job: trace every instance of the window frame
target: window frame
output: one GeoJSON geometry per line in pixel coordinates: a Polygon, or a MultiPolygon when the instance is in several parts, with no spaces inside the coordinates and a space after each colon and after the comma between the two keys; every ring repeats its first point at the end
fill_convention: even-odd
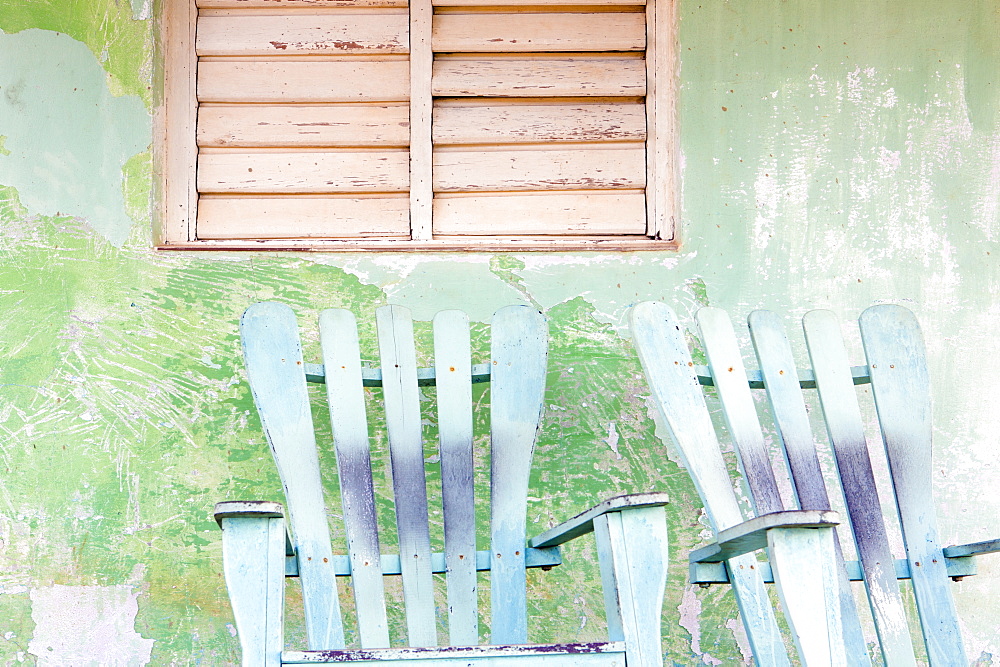
{"type": "Polygon", "coordinates": [[[432,99],[430,82],[433,53],[430,45],[432,9],[431,2],[410,3],[411,129],[410,238],[294,239],[244,239],[222,240],[198,239],[196,230],[198,199],[197,182],[197,56],[195,47],[197,12],[196,0],[161,0],[156,38],[158,91],[162,91],[154,116],[154,155],[157,173],[154,236],[158,250],[202,250],[425,251],[560,251],[593,250],[624,251],[677,249],[679,187],[675,105],[677,89],[677,0],[646,0],[646,184],[647,236],[629,235],[584,236],[430,236],[432,195],[429,178],[413,178],[422,170],[429,175],[433,147],[430,141],[432,99]],[[426,143],[412,138],[427,135],[426,143]]]}

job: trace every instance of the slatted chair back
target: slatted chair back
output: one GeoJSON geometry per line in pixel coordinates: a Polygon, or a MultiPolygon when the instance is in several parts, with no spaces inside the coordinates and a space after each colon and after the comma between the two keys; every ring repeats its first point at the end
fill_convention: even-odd
{"type": "Polygon", "coordinates": [[[943,549],[938,543],[931,489],[931,402],[924,343],[913,313],[899,306],[879,305],[865,310],[858,322],[867,363],[851,368],[837,317],[828,311],[812,311],[802,319],[811,370],[798,370],[779,316],[762,310],[749,315],[749,330],[759,370],[746,371],[732,325],[724,310],[704,308],[695,316],[709,367],[694,366],[682,327],[673,312],[661,303],[643,303],[632,309],[631,322],[635,344],[660,410],[697,486],[719,543],[692,553],[692,580],[701,584],[731,581],[759,664],[787,664],[780,633],[762,583],[772,572],[801,658],[804,664],[871,664],[849,581],[862,578],[885,665],[914,665],[916,658],[898,579],[910,579],[917,604],[922,642],[931,665],[968,665],[947,577],[970,573],[968,555],[996,550],[996,542],[943,549]],[[699,384],[714,385],[757,519],[745,524],[699,384]],[[869,391],[873,396],[894,492],[880,503],[859,398],[869,391]],[[787,466],[778,473],[789,476],[794,499],[783,502],[761,425],[752,388],[763,389],[787,466]],[[819,512],[812,527],[786,530],[787,534],[831,534],[827,546],[782,543],[775,535],[753,532],[765,523],[775,525],[791,509],[819,512]],[[833,454],[840,490],[828,487],[820,461],[802,389],[815,389],[833,454]],[[850,533],[814,529],[838,520],[831,510],[831,496],[843,492],[850,533]],[[896,560],[891,552],[886,521],[898,522],[907,558],[896,560]],[[860,562],[845,563],[839,539],[851,539],[860,562]],[[746,546],[769,546],[770,564],[759,563],[746,546]]]}
{"type": "Polygon", "coordinates": [[[225,571],[246,665],[402,658],[428,665],[461,657],[470,666],[513,657],[577,664],[622,665],[629,650],[635,664],[660,665],[658,628],[666,566],[666,543],[662,493],[614,499],[527,543],[526,511],[530,466],[545,393],[547,323],[538,311],[518,305],[499,310],[492,320],[490,362],[472,366],[468,317],[459,311],[443,311],[433,319],[434,361],[432,368],[418,368],[411,314],[404,308],[389,305],[375,311],[381,368],[363,368],[356,319],[348,310],[323,310],[319,319],[323,364],[317,367],[304,362],[295,315],[289,307],[275,302],[251,305],[240,322],[248,379],[285,492],[292,534],[286,547],[282,508],[275,502],[230,502],[217,504],[216,517],[223,529],[225,571]],[[559,544],[591,530],[597,534],[608,597],[610,642],[529,648],[525,568],[560,564],[559,544]],[[348,555],[333,554],[306,380],[325,382],[348,555]],[[398,551],[380,543],[376,494],[372,474],[372,445],[364,387],[381,387],[390,462],[398,551]],[[490,550],[476,552],[472,382],[490,381],[490,550]],[[431,552],[428,499],[422,431],[421,386],[436,397],[445,552],[431,552]],[[283,577],[287,573],[301,579],[309,652],[283,651],[283,577]],[[391,650],[384,575],[402,575],[407,649],[391,650]],[[350,573],[360,651],[347,649],[336,576],[350,573]],[[477,573],[490,570],[490,649],[481,648],[477,573]],[[447,640],[439,636],[434,572],[447,573],[447,640]],[[628,568],[641,565],[653,583],[647,592],[628,582],[628,568]],[[284,548],[289,556],[266,556],[284,548]],[[633,542],[642,554],[630,553],[633,542]]]}

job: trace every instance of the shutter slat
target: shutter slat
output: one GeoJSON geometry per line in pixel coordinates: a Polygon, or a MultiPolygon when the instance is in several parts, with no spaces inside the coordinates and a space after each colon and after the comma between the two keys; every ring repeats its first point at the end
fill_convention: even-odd
{"type": "Polygon", "coordinates": [[[439,60],[434,64],[433,94],[443,96],[529,97],[588,96],[640,96],[645,94],[645,65],[642,60],[631,58],[580,58],[519,60],[513,59],[451,59],[439,60]]]}
{"type": "Polygon", "coordinates": [[[399,196],[391,198],[364,198],[242,197],[236,198],[202,197],[198,212],[198,235],[200,239],[275,239],[298,238],[403,238],[409,235],[409,200],[399,196]]]}
{"type": "Polygon", "coordinates": [[[609,104],[517,105],[510,104],[491,106],[441,106],[434,109],[434,144],[536,143],[545,142],[641,141],[645,139],[645,112],[642,104],[609,104]]]}
{"type": "Polygon", "coordinates": [[[645,176],[645,154],[641,145],[633,148],[611,149],[486,151],[437,151],[434,161],[434,187],[437,192],[592,189],[643,188],[645,176]]]}
{"type": "Polygon", "coordinates": [[[204,153],[199,156],[198,186],[201,193],[345,193],[370,192],[402,192],[408,188],[408,155],[405,151],[385,152],[370,152],[246,153],[231,152],[219,153],[204,153]]]}
{"type": "Polygon", "coordinates": [[[382,102],[407,101],[409,94],[408,78],[409,66],[405,60],[292,62],[262,61],[209,61],[199,62],[198,97],[200,102],[278,103],[285,102],[315,103],[334,102],[382,102]]]}
{"type": "Polygon", "coordinates": [[[638,13],[565,13],[498,13],[476,14],[441,14],[435,17],[433,40],[435,52],[549,52],[572,51],[639,51],[645,47],[645,15],[638,13]]]}
{"type": "Polygon", "coordinates": [[[294,106],[290,105],[218,106],[208,105],[201,108],[198,118],[198,142],[200,146],[233,147],[358,147],[364,146],[403,147],[408,145],[408,112],[405,106],[294,106]]]}
{"type": "Polygon", "coordinates": [[[440,197],[435,200],[434,213],[435,233],[447,235],[611,235],[644,233],[644,197],[641,192],[617,193],[581,193],[514,195],[440,197]]]}
{"type": "Polygon", "coordinates": [[[383,14],[367,13],[360,14],[201,16],[198,20],[197,50],[198,56],[265,56],[381,54],[405,54],[408,50],[406,13],[383,14]]]}

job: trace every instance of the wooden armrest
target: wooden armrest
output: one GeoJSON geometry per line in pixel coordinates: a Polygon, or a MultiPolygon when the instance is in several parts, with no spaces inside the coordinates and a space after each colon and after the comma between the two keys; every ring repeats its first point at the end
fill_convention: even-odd
{"type": "Polygon", "coordinates": [[[838,513],[831,511],[809,510],[791,510],[766,514],[749,520],[720,532],[718,536],[718,541],[691,552],[689,559],[691,563],[720,562],[767,547],[767,531],[778,528],[824,528],[837,526],[840,522],[838,513]]]}
{"type": "Polygon", "coordinates": [[[636,508],[662,506],[669,502],[667,494],[659,492],[653,492],[618,496],[605,501],[582,513],[548,530],[528,542],[531,547],[538,548],[557,546],[586,533],[592,532],[594,528],[594,519],[606,513],[626,510],[636,508]]]}
{"type": "Polygon", "coordinates": [[[975,556],[976,555],[1000,552],[1000,539],[991,540],[955,546],[950,546],[943,549],[944,556],[947,558],[959,558],[975,556]]]}
{"type": "MultiPolygon", "coordinates": [[[[224,501],[216,504],[214,511],[214,517],[221,529],[223,519],[230,518],[254,518],[258,519],[283,518],[283,507],[281,503],[270,501],[224,501]]],[[[286,556],[294,556],[295,552],[286,527],[285,534],[285,544],[286,556]]]]}
{"type": "Polygon", "coordinates": [[[223,518],[244,517],[275,518],[279,518],[284,516],[282,503],[267,501],[224,501],[216,504],[214,510],[214,518],[220,526],[223,518]]]}

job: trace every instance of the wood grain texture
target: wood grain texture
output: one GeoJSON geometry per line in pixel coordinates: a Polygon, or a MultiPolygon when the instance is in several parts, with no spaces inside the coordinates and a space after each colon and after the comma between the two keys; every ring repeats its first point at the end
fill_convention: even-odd
{"type": "Polygon", "coordinates": [[[849,662],[844,642],[834,537],[834,528],[812,529],[796,529],[778,528],[768,532],[768,552],[783,608],[789,620],[793,638],[803,665],[856,667],[859,663],[849,662]]]}
{"type": "Polygon", "coordinates": [[[197,120],[197,60],[194,50],[196,9],[192,0],[172,0],[163,3],[158,45],[163,61],[163,97],[154,114],[155,152],[158,194],[159,198],[158,235],[162,243],[181,243],[195,240],[194,222],[198,206],[196,181],[197,147],[192,131],[197,120]]]}
{"type": "Polygon", "coordinates": [[[217,9],[268,8],[279,8],[291,10],[300,9],[306,9],[356,7],[407,7],[406,0],[197,0],[198,8],[217,9]]]}
{"type": "Polygon", "coordinates": [[[405,238],[409,237],[408,200],[404,198],[352,198],[248,197],[230,198],[202,197],[199,205],[197,231],[199,239],[268,239],[405,238]]]}
{"type": "Polygon", "coordinates": [[[696,317],[709,364],[731,437],[736,447],[744,478],[750,490],[755,512],[758,516],[784,510],[750,389],[746,373],[730,319],[724,310],[716,308],[700,308],[696,317]]]}
{"type": "Polygon", "coordinates": [[[507,104],[488,107],[439,106],[434,109],[433,141],[437,145],[499,144],[516,143],[627,141],[643,141],[645,137],[645,116],[643,104],[514,105],[507,104]]]}
{"type": "Polygon", "coordinates": [[[672,239],[675,235],[679,209],[679,154],[676,115],[679,65],[677,36],[678,24],[678,0],[657,0],[646,5],[646,27],[647,41],[645,57],[647,86],[645,99],[647,118],[647,234],[654,238],[672,239]]]}
{"type": "Polygon", "coordinates": [[[197,35],[197,55],[202,56],[257,56],[269,58],[294,55],[312,55],[405,54],[409,50],[407,36],[407,18],[405,13],[366,14],[269,15],[200,16],[198,20],[197,35]]]}
{"type": "Polygon", "coordinates": [[[872,386],[883,440],[892,476],[894,490],[925,644],[931,664],[964,664],[965,652],[942,551],[938,542],[931,476],[932,437],[931,394],[924,342],[919,325],[912,312],[900,306],[885,304],[867,308],[859,319],[863,344],[871,374],[872,386]]]}
{"type": "MultiPolygon", "coordinates": [[[[792,351],[779,316],[769,311],[757,310],[748,316],[751,337],[776,429],[790,472],[793,489],[799,508],[829,510],[831,507],[808,416],[792,351]]],[[[849,582],[839,538],[834,532],[836,567],[841,604],[840,612],[847,658],[851,665],[870,665],[870,658],[852,590],[849,582]]]]}
{"type": "Polygon", "coordinates": [[[471,347],[468,316],[460,311],[448,310],[437,313],[434,318],[434,359],[437,381],[438,424],[448,588],[449,638],[451,645],[477,645],[479,638],[478,615],[478,590],[476,572],[476,534],[474,480],[471,347]]]}
{"type": "Polygon", "coordinates": [[[434,156],[434,192],[512,191],[523,190],[622,189],[643,187],[645,175],[645,153],[639,145],[635,148],[593,149],[585,148],[561,150],[471,151],[437,151],[434,156]]]}
{"type": "Polygon", "coordinates": [[[812,365],[829,438],[833,448],[850,519],[852,531],[865,575],[865,584],[886,665],[914,665],[915,660],[900,592],[892,564],[894,559],[890,551],[863,426],[862,418],[838,321],[831,311],[816,310],[806,314],[803,321],[810,361],[812,365]]]}
{"type": "Polygon", "coordinates": [[[359,637],[362,648],[389,648],[389,635],[382,572],[376,506],[373,485],[364,392],[361,375],[361,357],[355,318],[349,310],[329,309],[320,313],[319,322],[324,367],[329,370],[326,376],[327,398],[336,454],[337,468],[351,568],[359,637]]]}
{"type": "Polygon", "coordinates": [[[330,535],[326,514],[315,439],[295,314],[287,305],[273,302],[262,302],[251,305],[241,317],[240,328],[243,353],[252,394],[285,491],[302,586],[309,646],[314,649],[343,648],[345,644],[337,596],[336,578],[333,570],[330,535]]]}
{"type": "Polygon", "coordinates": [[[437,197],[434,202],[434,222],[436,234],[481,236],[488,235],[550,235],[555,236],[578,235],[640,235],[644,233],[645,202],[642,194],[637,192],[620,193],[608,192],[577,192],[573,193],[547,193],[527,195],[509,194],[488,196],[437,197]]]}
{"type": "Polygon", "coordinates": [[[203,146],[226,147],[406,147],[409,143],[409,113],[405,106],[393,105],[294,106],[290,105],[201,105],[198,116],[198,145],[203,146]]]}
{"type": "Polygon", "coordinates": [[[527,644],[527,612],[525,568],[527,490],[533,451],[543,407],[547,356],[548,326],[542,314],[528,306],[508,306],[497,311],[492,320],[491,363],[491,546],[493,557],[491,576],[491,644],[527,644]]]}
{"type": "Polygon", "coordinates": [[[645,6],[644,0],[434,0],[434,7],[526,7],[593,6],[601,7],[616,6],[645,6]]]}
{"type": "Polygon", "coordinates": [[[797,502],[802,509],[829,510],[831,507],[803,397],[795,362],[779,316],[772,312],[757,310],[748,316],[751,338],[777,430],[791,473],[793,488],[797,502]]]}
{"type": "MultiPolygon", "coordinates": [[[[743,517],[726,468],[682,328],[672,310],[663,303],[645,302],[632,307],[629,317],[633,340],[655,401],[704,504],[708,520],[716,533],[741,523],[743,517]]],[[[753,553],[729,560],[728,567],[740,609],[741,617],[757,661],[761,664],[788,665],[788,660],[770,601],[753,553]]]]}
{"type": "Polygon", "coordinates": [[[593,58],[573,57],[575,58],[522,60],[508,59],[488,59],[437,60],[434,65],[433,94],[440,96],[533,97],[576,96],[643,96],[646,90],[645,66],[642,60],[634,59],[593,58]]]}
{"type": "Polygon", "coordinates": [[[561,13],[441,14],[435,17],[433,37],[434,50],[440,52],[522,52],[639,51],[645,47],[645,15],[640,13],[561,13]]]}
{"type": "Polygon", "coordinates": [[[609,513],[648,507],[661,507],[669,503],[667,494],[662,492],[645,492],[647,493],[629,494],[612,497],[532,538],[528,543],[534,547],[542,548],[557,546],[593,531],[595,521],[598,517],[609,513]]]}
{"type": "Polygon", "coordinates": [[[280,667],[283,641],[285,533],[285,524],[283,518],[255,517],[228,517],[221,519],[223,550],[223,568],[235,622],[239,632],[240,646],[244,664],[260,665],[264,667],[280,667]]]}
{"type": "Polygon", "coordinates": [[[368,151],[364,152],[245,153],[241,152],[209,153],[203,152],[199,157],[198,185],[201,193],[281,193],[288,194],[405,192],[408,187],[408,155],[405,151],[387,152],[368,151]]]}
{"type": "Polygon", "coordinates": [[[667,575],[668,545],[665,512],[663,507],[646,507],[602,514],[594,520],[604,590],[610,640],[625,640],[627,648],[627,660],[630,667],[662,667],[661,640],[661,615],[667,575]]]}
{"type": "Polygon", "coordinates": [[[409,67],[407,62],[394,60],[370,61],[238,61],[204,60],[198,66],[198,99],[202,102],[275,103],[290,102],[311,103],[407,101],[409,95],[409,67]]]}
{"type": "Polygon", "coordinates": [[[384,306],[376,310],[376,321],[383,380],[386,425],[389,439],[390,456],[405,604],[408,640],[409,646],[437,646],[437,640],[428,520],[428,508],[412,320],[408,310],[398,306],[384,306]]]}
{"type": "Polygon", "coordinates": [[[432,42],[433,9],[430,0],[411,0],[409,29],[412,48],[410,59],[410,171],[411,237],[416,240],[430,240],[432,233],[433,167],[432,128],[432,92],[433,59],[432,42]]]}

